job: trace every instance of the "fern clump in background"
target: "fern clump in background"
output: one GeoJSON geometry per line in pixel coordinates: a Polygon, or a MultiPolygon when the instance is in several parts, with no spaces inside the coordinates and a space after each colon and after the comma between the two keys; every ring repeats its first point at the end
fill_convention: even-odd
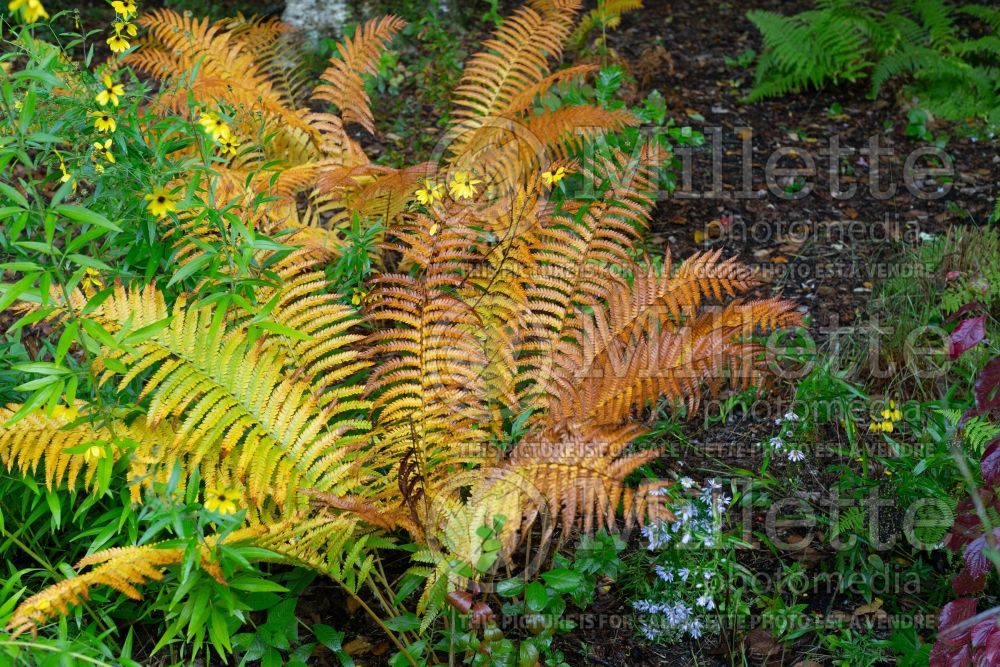
{"type": "Polygon", "coordinates": [[[923,108],[947,120],[983,119],[994,125],[1000,122],[1000,9],[976,4],[958,5],[939,0],[920,0],[894,3],[889,11],[882,11],[857,0],[817,0],[817,9],[790,16],[755,9],[746,15],[761,32],[765,47],[758,61],[755,86],[746,97],[750,101],[841,83],[870,80],[870,95],[877,96],[892,80],[907,83],[923,108]],[[972,32],[965,27],[971,23],[976,27],[972,32]]]}

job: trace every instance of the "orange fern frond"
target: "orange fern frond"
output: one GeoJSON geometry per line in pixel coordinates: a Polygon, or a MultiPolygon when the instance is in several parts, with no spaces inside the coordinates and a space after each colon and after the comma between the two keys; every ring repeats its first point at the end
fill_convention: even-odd
{"type": "Polygon", "coordinates": [[[547,76],[535,83],[525,88],[520,92],[512,97],[507,105],[506,114],[513,114],[528,110],[537,97],[541,97],[556,85],[595,73],[600,68],[596,65],[590,64],[580,64],[561,69],[547,76]]]}
{"type": "Polygon", "coordinates": [[[370,339],[369,350],[381,360],[369,379],[376,438],[383,452],[393,451],[400,464],[387,483],[403,475],[403,457],[407,457],[427,495],[453,471],[483,459],[488,438],[485,422],[488,418],[483,370],[488,362],[474,333],[481,325],[472,307],[453,293],[462,282],[476,256],[469,247],[477,242],[478,232],[458,224],[442,225],[420,216],[413,223],[397,232],[403,239],[388,245],[399,248],[414,267],[424,267],[424,274],[418,278],[401,274],[386,274],[376,278],[367,300],[368,319],[379,326],[370,339]]]}
{"type": "Polygon", "coordinates": [[[571,380],[559,379],[560,392],[551,417],[599,425],[613,425],[633,417],[661,398],[685,402],[691,414],[697,409],[705,384],[716,391],[724,382],[742,389],[764,375],[757,357],[759,350],[748,339],[753,334],[800,323],[800,315],[793,310],[794,304],[776,298],[746,303],[733,301],[720,311],[701,313],[679,329],[654,332],[618,345],[601,366],[589,369],[589,375],[571,380]]]}
{"type": "Polygon", "coordinates": [[[374,120],[370,107],[370,99],[365,89],[362,74],[376,75],[380,55],[394,35],[407,24],[401,19],[391,15],[369,21],[359,27],[353,38],[347,38],[337,47],[340,58],[331,59],[330,66],[320,75],[324,82],[313,91],[313,99],[332,103],[340,110],[343,120],[357,122],[370,132],[374,133],[374,120]]]}
{"type": "Polygon", "coordinates": [[[655,449],[629,454],[624,453],[628,445],[646,429],[636,424],[611,428],[562,431],[548,430],[521,442],[512,451],[506,467],[537,489],[545,504],[525,507],[528,524],[547,514],[552,525],[560,524],[565,534],[578,527],[588,534],[599,528],[613,530],[616,518],[623,504],[632,500],[625,479],[639,467],[656,459],[661,453],[655,449]]]}

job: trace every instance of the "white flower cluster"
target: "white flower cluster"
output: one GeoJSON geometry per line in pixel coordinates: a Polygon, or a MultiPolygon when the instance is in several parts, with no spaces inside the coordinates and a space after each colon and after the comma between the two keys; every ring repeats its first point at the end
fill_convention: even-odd
{"type": "MultiPolygon", "coordinates": [[[[650,641],[679,641],[685,637],[698,638],[716,629],[718,624],[715,614],[717,603],[712,593],[712,580],[716,574],[714,569],[681,566],[667,567],[657,564],[652,567],[659,581],[666,582],[665,600],[641,599],[632,603],[634,609],[642,615],[637,625],[640,632],[650,641]]],[[[689,477],[679,479],[680,486],[692,494],[683,505],[675,509],[675,520],[671,522],[660,522],[646,526],[643,530],[651,552],[681,545],[714,547],[716,532],[720,526],[722,513],[729,507],[732,498],[722,492],[723,485],[715,479],[709,479],[700,487],[689,477]]],[[[692,562],[689,556],[686,561],[682,557],[681,562],[692,562]]]]}
{"type": "MultiPolygon", "coordinates": [[[[782,436],[788,437],[791,433],[791,429],[787,426],[782,430],[782,435],[773,437],[769,440],[768,445],[771,451],[782,454],[791,462],[800,462],[805,460],[806,456],[805,452],[798,448],[790,446],[786,443],[782,436]]],[[[798,422],[800,419],[796,413],[789,411],[783,417],[775,419],[775,424],[779,426],[783,424],[798,422]]]]}
{"type": "Polygon", "coordinates": [[[710,570],[695,571],[685,567],[670,569],[657,565],[653,567],[659,579],[676,585],[668,591],[672,600],[659,602],[647,599],[637,600],[632,603],[635,610],[646,615],[639,623],[640,632],[649,640],[678,640],[687,635],[693,638],[701,637],[706,629],[714,628],[716,621],[707,613],[716,609],[716,602],[709,589],[709,582],[716,574],[710,570]],[[683,589],[695,588],[697,597],[693,605],[686,604],[680,597],[683,589]]]}
{"type": "Polygon", "coordinates": [[[679,639],[686,634],[694,638],[702,637],[705,627],[705,621],[698,616],[692,608],[681,601],[660,603],[647,600],[638,600],[633,602],[634,610],[647,615],[639,624],[639,631],[650,641],[658,641],[668,637],[679,639]]]}
{"type": "MultiPolygon", "coordinates": [[[[728,507],[732,499],[721,492],[722,484],[714,479],[708,479],[696,496],[675,510],[676,519],[672,522],[660,521],[643,526],[642,533],[648,542],[647,548],[651,551],[659,550],[671,543],[678,543],[683,545],[711,547],[715,546],[715,535],[721,515],[728,507]]],[[[687,490],[695,487],[695,482],[689,478],[685,477],[679,480],[682,487],[687,490]]]]}

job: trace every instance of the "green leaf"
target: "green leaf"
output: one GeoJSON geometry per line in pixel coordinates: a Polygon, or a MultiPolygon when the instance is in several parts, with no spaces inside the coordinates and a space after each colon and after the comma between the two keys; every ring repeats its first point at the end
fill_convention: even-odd
{"type": "Polygon", "coordinates": [[[234,577],[229,580],[229,586],[233,589],[257,593],[262,592],[288,592],[287,588],[275,582],[259,577],[247,574],[243,574],[234,577]]]}
{"type": "MultiPolygon", "coordinates": [[[[117,348],[118,344],[114,339],[100,324],[93,320],[83,320],[83,325],[85,332],[95,339],[101,344],[108,348],[113,349],[117,348]]],[[[110,361],[108,358],[105,362],[110,361]]]]}
{"type": "Polygon", "coordinates": [[[232,647],[225,615],[213,607],[210,619],[209,633],[211,641],[219,653],[221,658],[225,659],[225,654],[232,652],[232,647]]]}
{"type": "Polygon", "coordinates": [[[28,200],[13,186],[0,181],[0,191],[22,208],[28,208],[28,200]]]}
{"type": "Polygon", "coordinates": [[[411,612],[386,620],[385,625],[390,629],[397,632],[407,632],[417,630],[422,625],[420,620],[413,612],[411,612]]]}
{"type": "Polygon", "coordinates": [[[4,207],[0,207],[0,220],[5,219],[13,215],[22,214],[26,212],[25,209],[19,206],[6,206],[4,207]]]}
{"type": "MultiPolygon", "coordinates": [[[[314,636],[320,643],[333,653],[339,656],[343,653],[343,645],[344,633],[324,624],[316,624],[311,627],[314,636]]],[[[354,662],[347,656],[351,666],[354,662]]],[[[342,663],[346,665],[349,663],[344,663],[342,658],[342,663]]]]}
{"type": "Polygon", "coordinates": [[[63,85],[62,80],[47,70],[32,68],[18,71],[10,75],[11,79],[16,80],[27,79],[36,80],[54,88],[63,85]]]}
{"type": "Polygon", "coordinates": [[[514,597],[521,594],[525,586],[525,582],[519,578],[510,578],[499,581],[496,586],[496,593],[502,597],[514,597]]]}
{"type": "Polygon", "coordinates": [[[128,334],[122,342],[125,344],[135,344],[152,338],[158,333],[169,327],[172,319],[168,316],[158,321],[138,329],[128,334]]]}
{"type": "Polygon", "coordinates": [[[68,255],[68,259],[81,266],[98,270],[112,272],[115,270],[105,263],[99,260],[79,254],[75,253],[68,255]]]}
{"type": "Polygon", "coordinates": [[[25,142],[33,142],[39,144],[59,144],[64,140],[59,136],[44,132],[35,132],[27,135],[25,138],[25,142]]]}
{"type": "Polygon", "coordinates": [[[527,587],[525,591],[525,601],[529,610],[536,612],[541,612],[546,606],[549,600],[549,596],[546,588],[541,582],[533,581],[527,587]]]}
{"type": "Polygon", "coordinates": [[[546,584],[558,592],[567,593],[571,593],[576,591],[583,585],[583,577],[577,572],[567,569],[562,568],[549,571],[542,574],[542,578],[546,584]]]}
{"type": "Polygon", "coordinates": [[[15,272],[43,271],[43,267],[34,262],[24,261],[18,261],[14,262],[9,262],[0,264],[0,270],[5,270],[15,272]]]}
{"type": "Polygon", "coordinates": [[[200,270],[210,261],[211,257],[207,255],[201,255],[182,266],[171,278],[167,286],[169,287],[181,281],[200,270]]]}
{"type": "Polygon", "coordinates": [[[66,248],[67,252],[74,253],[87,244],[96,239],[106,234],[106,231],[99,227],[94,227],[80,234],[75,236],[69,242],[66,248]]]}
{"type": "Polygon", "coordinates": [[[54,208],[56,213],[77,222],[81,222],[94,225],[113,232],[122,232],[121,228],[114,224],[104,216],[81,206],[65,204],[54,208]]]}
{"type": "Polygon", "coordinates": [[[54,359],[57,364],[62,362],[70,347],[76,339],[79,329],[79,321],[72,321],[64,330],[61,335],[57,346],[54,359]]]}
{"type": "Polygon", "coordinates": [[[312,340],[311,336],[295,329],[279,323],[268,320],[255,323],[256,327],[296,340],[312,340]]]}
{"type": "Polygon", "coordinates": [[[3,288],[3,294],[0,298],[0,312],[7,309],[15,300],[33,284],[37,277],[37,274],[28,274],[12,285],[6,286],[0,285],[0,288],[3,288]]]}

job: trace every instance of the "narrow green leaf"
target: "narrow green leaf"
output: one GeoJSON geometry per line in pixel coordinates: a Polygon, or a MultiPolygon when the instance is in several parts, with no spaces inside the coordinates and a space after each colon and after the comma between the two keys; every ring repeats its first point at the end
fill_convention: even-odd
{"type": "Polygon", "coordinates": [[[94,225],[113,232],[122,232],[121,228],[116,225],[102,215],[84,207],[76,205],[64,204],[54,208],[56,213],[77,222],[81,222],[94,225]]]}

